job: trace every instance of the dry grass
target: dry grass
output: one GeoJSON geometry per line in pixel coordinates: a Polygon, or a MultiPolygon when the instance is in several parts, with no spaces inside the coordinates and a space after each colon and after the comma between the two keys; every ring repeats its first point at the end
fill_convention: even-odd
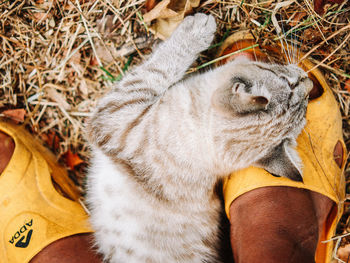
{"type": "MultiPolygon", "coordinates": [[[[97,99],[109,89],[113,81],[119,80],[128,67],[139,63],[150,50],[156,39],[147,33],[148,26],[143,22],[141,14],[145,13],[144,0],[62,0],[0,0],[0,112],[5,109],[24,108],[27,113],[25,124],[34,134],[44,139],[60,159],[69,150],[78,154],[86,163],[70,170],[72,177],[79,185],[82,181],[89,158],[88,146],[84,138],[84,122],[94,107],[97,99]]],[[[195,11],[213,14],[219,24],[215,44],[219,46],[223,39],[236,30],[243,28],[249,28],[259,42],[267,43],[277,38],[276,20],[284,31],[286,38],[296,42],[304,53],[323,70],[340,104],[344,126],[345,144],[350,145],[349,87],[345,87],[346,80],[350,85],[350,40],[350,6],[348,0],[339,5],[330,6],[325,15],[320,16],[313,11],[312,3],[308,1],[289,1],[283,6],[278,6],[274,0],[260,1],[255,0],[213,1],[203,1],[195,11]]],[[[195,67],[212,60],[217,48],[212,48],[200,57],[195,67]]],[[[350,212],[349,203],[345,202],[346,207],[344,215],[339,227],[340,232],[346,231],[350,212]]],[[[347,192],[350,193],[350,183],[347,192]]]]}

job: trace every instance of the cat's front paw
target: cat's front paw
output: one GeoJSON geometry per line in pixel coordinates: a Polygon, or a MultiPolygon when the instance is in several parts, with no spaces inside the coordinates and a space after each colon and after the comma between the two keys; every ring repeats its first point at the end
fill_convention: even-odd
{"type": "Polygon", "coordinates": [[[213,40],[216,29],[216,23],[214,17],[211,15],[207,15],[202,13],[198,13],[193,16],[187,16],[184,20],[175,31],[172,37],[179,41],[187,43],[189,44],[187,45],[196,51],[196,52],[200,52],[208,48],[213,40]]]}

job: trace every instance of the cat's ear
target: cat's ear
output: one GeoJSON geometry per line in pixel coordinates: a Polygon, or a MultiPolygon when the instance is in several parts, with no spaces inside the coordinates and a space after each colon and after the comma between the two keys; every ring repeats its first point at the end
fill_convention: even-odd
{"type": "Polygon", "coordinates": [[[280,177],[286,177],[292,180],[296,181],[303,182],[302,174],[301,169],[301,162],[298,154],[294,148],[294,143],[289,139],[285,139],[282,143],[274,148],[270,153],[270,154],[257,162],[257,165],[263,168],[273,175],[280,177]]]}
{"type": "Polygon", "coordinates": [[[232,113],[248,113],[266,109],[266,108],[269,103],[269,99],[265,96],[251,94],[247,92],[244,88],[244,84],[236,83],[230,88],[224,88],[216,90],[213,95],[212,100],[212,104],[215,109],[222,113],[232,116],[232,113]]]}

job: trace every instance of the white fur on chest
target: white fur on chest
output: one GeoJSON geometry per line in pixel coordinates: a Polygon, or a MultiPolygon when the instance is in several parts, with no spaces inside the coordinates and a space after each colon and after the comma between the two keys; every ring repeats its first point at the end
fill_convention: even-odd
{"type": "Polygon", "coordinates": [[[91,222],[96,232],[96,241],[99,245],[101,252],[107,257],[111,254],[110,262],[148,262],[147,258],[153,262],[199,262],[210,255],[215,254],[214,248],[207,247],[209,237],[213,243],[217,242],[219,201],[215,200],[194,204],[184,201],[180,204],[172,203],[162,203],[142,192],[128,176],[119,172],[111,161],[100,150],[95,150],[95,159],[93,160],[88,183],[89,187],[87,198],[89,206],[92,211],[91,222]]]}

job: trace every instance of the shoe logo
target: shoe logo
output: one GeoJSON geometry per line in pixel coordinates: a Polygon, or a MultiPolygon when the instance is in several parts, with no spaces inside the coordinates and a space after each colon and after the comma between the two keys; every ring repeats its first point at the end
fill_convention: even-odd
{"type": "Polygon", "coordinates": [[[8,241],[12,244],[16,244],[14,245],[19,248],[24,248],[28,247],[29,244],[33,233],[33,229],[29,229],[33,226],[33,219],[32,219],[27,223],[26,223],[13,235],[11,240],[8,241]]]}
{"type": "Polygon", "coordinates": [[[31,239],[31,237],[33,232],[32,228],[27,234],[26,240],[24,243],[23,241],[25,237],[23,235],[21,238],[15,245],[17,247],[26,248],[28,246],[31,239]]]}

